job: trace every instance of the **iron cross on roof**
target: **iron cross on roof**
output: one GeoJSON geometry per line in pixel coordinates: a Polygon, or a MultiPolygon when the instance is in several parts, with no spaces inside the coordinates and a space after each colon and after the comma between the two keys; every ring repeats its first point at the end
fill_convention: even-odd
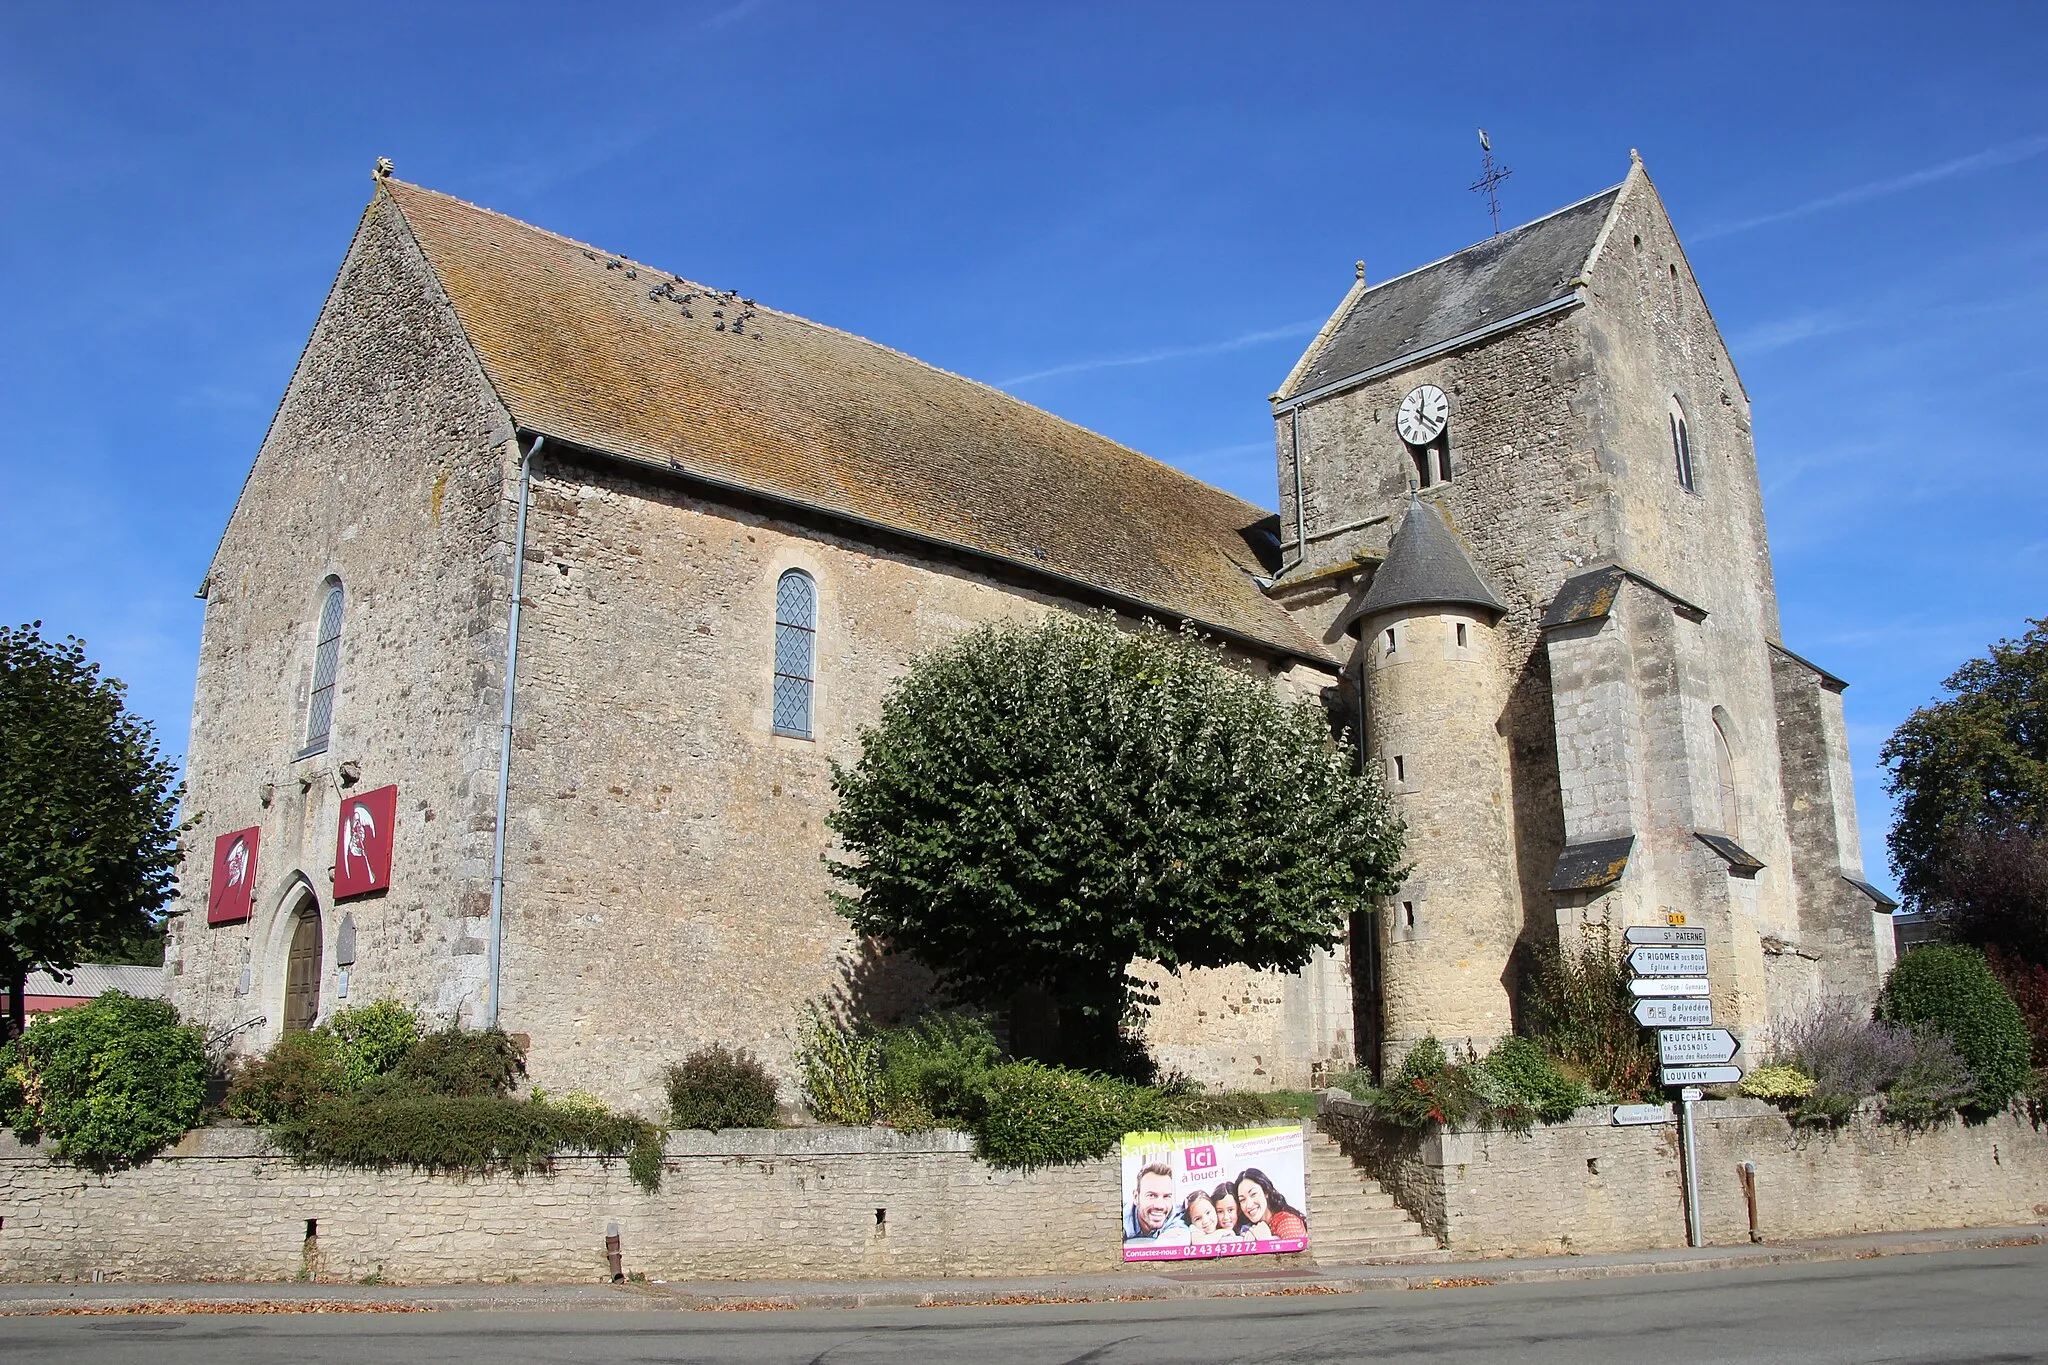
{"type": "Polygon", "coordinates": [[[1492,155],[1489,137],[1483,128],[1478,130],[1478,137],[1483,156],[1483,173],[1480,179],[1469,187],[1472,192],[1484,192],[1492,223],[1493,235],[1500,235],[1500,212],[1496,190],[1498,184],[1513,174],[1510,168],[1496,165],[1492,155]]]}

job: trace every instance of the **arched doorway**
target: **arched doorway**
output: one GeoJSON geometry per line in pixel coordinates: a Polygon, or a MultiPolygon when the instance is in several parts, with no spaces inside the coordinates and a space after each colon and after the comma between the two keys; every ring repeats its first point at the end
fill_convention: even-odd
{"type": "Polygon", "coordinates": [[[323,934],[318,901],[310,894],[305,894],[296,908],[287,961],[283,1032],[310,1030],[319,1014],[323,934]]]}

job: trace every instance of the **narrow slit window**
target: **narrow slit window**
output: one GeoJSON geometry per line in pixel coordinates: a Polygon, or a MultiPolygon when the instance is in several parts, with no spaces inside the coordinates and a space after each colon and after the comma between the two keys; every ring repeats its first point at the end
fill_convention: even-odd
{"type": "Polygon", "coordinates": [[[1455,640],[1457,648],[1465,648],[1468,644],[1467,624],[1463,623],[1455,623],[1455,640]]]}
{"type": "Polygon", "coordinates": [[[338,672],[344,593],[342,585],[335,581],[325,596],[319,621],[312,688],[309,701],[306,730],[306,742],[300,757],[311,756],[325,751],[329,745],[338,672]]]}
{"type": "Polygon", "coordinates": [[[773,730],[778,734],[808,739],[813,736],[813,694],[815,677],[816,593],[814,581],[799,569],[785,572],[778,581],[775,638],[775,664],[773,706],[773,730]]]}
{"type": "Polygon", "coordinates": [[[1394,775],[1397,783],[1405,783],[1406,779],[1405,772],[1405,757],[1396,754],[1393,758],[1394,775]]]}
{"type": "Polygon", "coordinates": [[[1414,903],[1405,900],[1402,904],[1404,927],[1413,929],[1416,921],[1414,903]]]}
{"type": "Polygon", "coordinates": [[[1690,492],[1695,490],[1693,462],[1689,436],[1689,428],[1682,408],[1674,398],[1668,414],[1677,481],[1683,490],[1690,492]]]}
{"type": "Polygon", "coordinates": [[[1388,628],[1385,633],[1385,647],[1386,653],[1391,654],[1397,651],[1397,642],[1396,631],[1392,628],[1388,628]]]}

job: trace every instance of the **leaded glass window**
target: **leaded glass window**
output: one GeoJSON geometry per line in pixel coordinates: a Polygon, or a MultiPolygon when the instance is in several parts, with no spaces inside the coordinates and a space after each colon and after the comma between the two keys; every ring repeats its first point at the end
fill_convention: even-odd
{"type": "Polygon", "coordinates": [[[338,677],[339,650],[344,597],[343,587],[338,582],[331,585],[324,602],[319,623],[312,689],[309,704],[305,745],[301,757],[326,751],[330,736],[334,698],[338,677]]]}
{"type": "Polygon", "coordinates": [[[789,570],[780,577],[777,590],[773,724],[775,733],[804,738],[812,738],[812,701],[815,678],[816,594],[815,582],[800,570],[789,570]]]}

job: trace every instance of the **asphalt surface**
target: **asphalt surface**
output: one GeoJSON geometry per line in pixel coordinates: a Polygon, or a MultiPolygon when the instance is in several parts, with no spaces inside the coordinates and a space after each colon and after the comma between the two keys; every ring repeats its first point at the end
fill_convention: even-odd
{"type": "Polygon", "coordinates": [[[2036,1246],[1569,1282],[1160,1302],[790,1311],[450,1311],[391,1314],[53,1316],[0,1319],[0,1359],[104,1365],[234,1365],[238,1362],[597,1362],[807,1362],[811,1365],[894,1365],[989,1360],[1007,1365],[1394,1360],[1577,1365],[1748,1362],[2048,1362],[2048,1246],[2036,1246]]]}

